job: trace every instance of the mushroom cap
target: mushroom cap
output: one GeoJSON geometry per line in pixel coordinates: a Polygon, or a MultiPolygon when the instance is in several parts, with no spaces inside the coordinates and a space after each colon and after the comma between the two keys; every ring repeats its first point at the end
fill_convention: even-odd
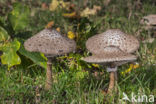
{"type": "Polygon", "coordinates": [[[156,25],[156,14],[151,14],[147,16],[145,16],[143,17],[140,22],[142,23],[140,24],[152,25],[156,25]]]}
{"type": "Polygon", "coordinates": [[[31,52],[40,52],[44,53],[47,57],[51,57],[59,55],[61,55],[74,51],[76,49],[76,45],[75,41],[63,36],[58,32],[55,30],[45,29],[41,31],[32,37],[25,41],[24,45],[25,49],[31,52]]]}
{"type": "Polygon", "coordinates": [[[139,42],[134,36],[130,35],[128,35],[118,29],[110,29],[105,32],[94,36],[88,39],[86,43],[86,47],[91,53],[96,54],[100,54],[104,52],[106,47],[113,46],[117,47],[123,51],[127,53],[132,53],[138,49],[139,47],[139,42]]]}
{"type": "Polygon", "coordinates": [[[136,56],[129,53],[126,53],[119,49],[120,48],[114,47],[106,47],[106,50],[112,50],[110,51],[104,52],[100,54],[94,54],[91,56],[84,58],[83,60],[89,63],[96,63],[101,64],[110,63],[114,62],[113,63],[118,66],[122,64],[136,60],[137,58],[136,56]]]}

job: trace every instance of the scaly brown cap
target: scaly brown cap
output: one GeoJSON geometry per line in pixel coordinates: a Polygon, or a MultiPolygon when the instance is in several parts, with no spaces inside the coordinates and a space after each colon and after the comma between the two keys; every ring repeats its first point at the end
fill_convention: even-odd
{"type": "Polygon", "coordinates": [[[108,50],[104,49],[107,47],[108,47],[112,46],[117,47],[121,50],[126,53],[132,53],[136,51],[139,47],[139,42],[134,36],[130,35],[128,35],[118,29],[110,29],[105,32],[101,34],[96,35],[88,39],[86,43],[86,47],[91,53],[96,54],[100,54],[108,50]]]}
{"type": "Polygon", "coordinates": [[[61,55],[74,51],[76,49],[76,45],[75,41],[63,36],[58,32],[55,30],[45,29],[35,35],[29,39],[25,41],[24,45],[25,49],[31,52],[41,52],[45,54],[46,56],[51,57],[59,55],[61,55]]]}

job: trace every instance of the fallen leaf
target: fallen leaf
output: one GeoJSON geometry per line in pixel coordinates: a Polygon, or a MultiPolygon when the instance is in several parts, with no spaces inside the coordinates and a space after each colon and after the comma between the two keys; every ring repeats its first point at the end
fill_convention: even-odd
{"type": "Polygon", "coordinates": [[[97,11],[93,9],[89,9],[88,7],[80,13],[80,16],[83,17],[88,17],[90,15],[94,15],[98,12],[97,11]]]}
{"type": "Polygon", "coordinates": [[[50,28],[54,25],[54,21],[52,21],[48,22],[48,24],[44,27],[46,28],[50,28]]]}
{"type": "Polygon", "coordinates": [[[80,14],[81,17],[88,17],[89,15],[93,15],[97,14],[97,11],[101,10],[101,7],[99,6],[94,5],[93,9],[88,8],[88,7],[83,10],[80,14]]]}
{"type": "Polygon", "coordinates": [[[52,0],[51,5],[50,3],[49,10],[51,11],[55,11],[58,7],[62,8],[69,9],[70,3],[71,2],[65,2],[62,0],[52,0]]]}
{"type": "Polygon", "coordinates": [[[71,12],[73,13],[63,13],[62,15],[65,17],[72,18],[77,17],[77,16],[76,12],[71,12]]]}
{"type": "Polygon", "coordinates": [[[59,27],[55,29],[57,30],[56,31],[60,32],[60,28],[59,27]]]}
{"type": "Polygon", "coordinates": [[[58,0],[52,0],[51,5],[50,3],[49,10],[51,11],[55,11],[59,4],[58,0]]]}

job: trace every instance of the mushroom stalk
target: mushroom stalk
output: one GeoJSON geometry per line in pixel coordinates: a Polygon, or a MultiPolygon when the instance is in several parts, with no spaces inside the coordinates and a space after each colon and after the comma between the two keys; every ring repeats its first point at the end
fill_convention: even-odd
{"type": "MultiPolygon", "coordinates": [[[[115,71],[116,72],[112,72],[114,71],[110,72],[110,80],[108,89],[108,93],[111,93],[113,90],[117,82],[117,72],[115,71]]],[[[116,88],[115,90],[117,90],[116,88]]]]}
{"type": "Polygon", "coordinates": [[[117,92],[117,82],[118,80],[117,71],[113,72],[115,73],[115,92],[117,92]]]}
{"type": "Polygon", "coordinates": [[[50,58],[48,58],[47,65],[46,78],[45,90],[47,90],[51,89],[52,83],[52,63],[50,58]]]}
{"type": "Polygon", "coordinates": [[[110,80],[108,89],[108,93],[112,92],[113,89],[115,84],[115,72],[110,72],[110,80]]]}
{"type": "MultiPolygon", "coordinates": [[[[113,91],[115,84],[116,86],[117,80],[117,66],[112,65],[106,69],[108,70],[106,71],[110,72],[110,80],[108,89],[108,93],[111,93],[113,91]]],[[[115,88],[115,90],[116,90],[116,89],[115,88]]]]}

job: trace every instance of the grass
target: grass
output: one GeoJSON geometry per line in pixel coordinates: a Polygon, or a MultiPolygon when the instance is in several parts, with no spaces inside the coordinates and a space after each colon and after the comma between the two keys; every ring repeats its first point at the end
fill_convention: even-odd
{"type": "MultiPolygon", "coordinates": [[[[33,35],[45,27],[45,26],[50,20],[55,22],[54,28],[60,27],[62,33],[67,33],[68,31],[72,31],[78,34],[76,40],[78,46],[77,53],[64,57],[63,56],[57,59],[53,66],[54,66],[53,73],[54,71],[54,79],[53,88],[49,91],[44,91],[45,77],[45,69],[41,68],[41,67],[34,64],[28,60],[32,65],[26,65],[22,64],[14,67],[9,70],[8,71],[5,65],[0,66],[0,104],[12,104],[10,103],[18,104],[53,104],[107,104],[131,104],[131,102],[122,101],[124,91],[130,98],[133,91],[136,94],[146,94],[147,96],[152,95],[156,96],[156,70],[156,39],[153,43],[143,42],[143,41],[154,37],[150,34],[147,33],[149,32],[143,29],[139,22],[142,17],[149,14],[156,13],[156,7],[152,0],[147,1],[143,1],[141,5],[142,8],[136,7],[139,5],[134,5],[135,2],[132,0],[128,2],[121,0],[116,0],[112,1],[108,6],[104,6],[102,0],[94,1],[95,0],[90,0],[87,7],[93,7],[93,5],[99,5],[102,9],[97,15],[91,16],[87,18],[82,17],[79,19],[64,18],[61,13],[67,12],[63,9],[52,12],[48,10],[41,10],[38,2],[34,6],[35,1],[30,2],[24,1],[22,3],[28,4],[35,15],[31,17],[31,24],[28,28],[29,32],[28,36],[24,37],[25,39],[33,35]],[[80,60],[82,56],[83,57],[89,55],[85,47],[85,41],[90,37],[95,34],[103,32],[110,28],[118,28],[125,32],[129,34],[135,35],[140,41],[140,48],[137,54],[139,56],[137,61],[140,65],[139,68],[133,70],[125,75],[122,75],[121,72],[128,68],[129,64],[124,65],[119,67],[118,76],[119,74],[118,84],[117,86],[119,93],[114,93],[113,96],[105,95],[102,93],[107,89],[109,81],[109,73],[106,72],[105,67],[104,68],[100,66],[99,68],[95,67],[91,64],[88,64],[80,60]],[[104,73],[97,78],[92,74],[96,71],[98,72],[102,72],[104,73]],[[132,13],[130,17],[130,13],[132,13]],[[68,57],[72,57],[71,59],[68,57]]],[[[6,9],[8,5],[5,5],[4,11],[10,11],[6,9]]],[[[78,3],[82,4],[81,2],[73,1],[76,5],[78,3]]],[[[84,6],[80,5],[80,10],[83,10],[84,6]]],[[[49,3],[48,0],[45,1],[49,3]]],[[[5,4],[7,3],[3,2],[5,4]]]]}

